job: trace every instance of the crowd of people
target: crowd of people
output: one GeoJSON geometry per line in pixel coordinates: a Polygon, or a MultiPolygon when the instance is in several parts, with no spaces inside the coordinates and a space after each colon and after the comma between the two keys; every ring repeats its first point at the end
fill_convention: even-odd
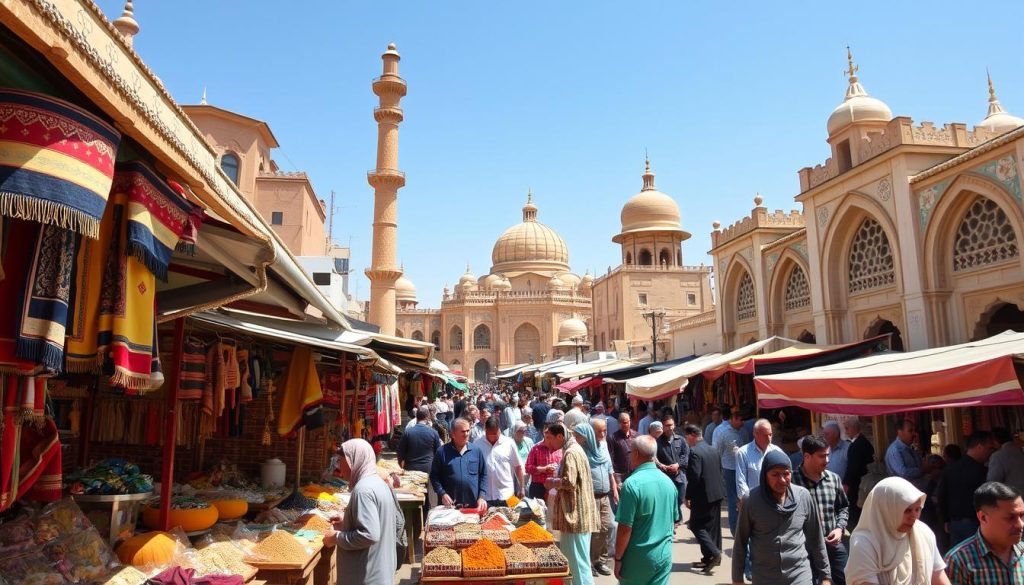
{"type": "MultiPolygon", "coordinates": [[[[672,544],[683,523],[692,533],[702,554],[690,566],[710,576],[723,562],[723,507],[733,539],[730,570],[732,583],[804,585],[1024,585],[1024,499],[1024,453],[1013,435],[1004,429],[970,434],[962,449],[950,445],[943,456],[922,454],[914,422],[902,419],[894,429],[896,437],[879,462],[856,417],[826,423],[819,434],[801,436],[796,454],[783,452],[773,423],[724,407],[712,407],[705,425],[684,423],[675,409],[647,407],[638,419],[629,407],[613,400],[593,406],[578,394],[568,402],[556,396],[496,391],[423,400],[397,446],[401,466],[429,473],[431,489],[439,505],[481,509],[505,505],[511,495],[546,501],[547,521],[569,563],[573,584],[590,584],[597,575],[614,575],[621,584],[666,584],[673,569],[672,544]]],[[[351,447],[343,445],[342,472],[362,481],[364,449],[351,447]]],[[[365,527],[351,527],[355,536],[337,535],[337,542],[365,542],[365,527]]],[[[386,502],[373,482],[361,486],[374,502],[386,502]]],[[[390,557],[361,553],[365,559],[386,564],[390,557]]],[[[393,528],[385,521],[371,527],[384,534],[393,528]]],[[[377,510],[379,518],[388,518],[389,510],[377,510]]]]}

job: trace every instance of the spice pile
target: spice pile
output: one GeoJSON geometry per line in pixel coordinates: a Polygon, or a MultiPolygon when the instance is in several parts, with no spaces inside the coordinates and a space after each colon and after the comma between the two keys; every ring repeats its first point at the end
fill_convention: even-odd
{"type": "Polygon", "coordinates": [[[509,523],[505,517],[499,514],[494,514],[479,527],[484,531],[493,530],[508,530],[509,523]]]}
{"type": "Polygon", "coordinates": [[[257,544],[251,552],[250,561],[255,564],[264,563],[299,564],[304,564],[310,559],[310,554],[298,539],[285,531],[275,530],[257,544]]]}
{"type": "Polygon", "coordinates": [[[482,538],[487,539],[504,548],[509,546],[512,544],[510,532],[506,529],[500,529],[496,530],[483,530],[481,534],[482,538]]]}
{"type": "Polygon", "coordinates": [[[455,577],[461,576],[462,572],[462,561],[459,553],[449,548],[441,546],[429,552],[422,558],[422,570],[423,576],[430,577],[442,576],[455,577]]]}
{"type": "Polygon", "coordinates": [[[532,549],[520,544],[515,544],[504,550],[508,574],[530,574],[538,572],[538,560],[532,549]]]}
{"type": "Polygon", "coordinates": [[[531,520],[530,522],[512,531],[511,536],[512,543],[521,543],[529,545],[544,544],[554,543],[552,534],[531,520]]]}
{"type": "Polygon", "coordinates": [[[542,572],[559,572],[568,570],[568,561],[562,552],[553,545],[543,547],[534,549],[533,551],[537,558],[539,569],[542,572]]]}
{"type": "Polygon", "coordinates": [[[300,530],[310,530],[318,533],[322,535],[333,529],[333,527],[330,522],[317,514],[308,514],[298,519],[293,526],[300,530]]]}
{"type": "Polygon", "coordinates": [[[203,576],[216,574],[237,575],[248,577],[255,572],[255,568],[241,561],[244,553],[231,542],[218,542],[209,545],[198,551],[196,567],[198,575],[203,576]]]}
{"type": "Polygon", "coordinates": [[[464,577],[502,576],[505,574],[505,556],[503,550],[490,540],[482,539],[462,551],[462,564],[464,577]]]}

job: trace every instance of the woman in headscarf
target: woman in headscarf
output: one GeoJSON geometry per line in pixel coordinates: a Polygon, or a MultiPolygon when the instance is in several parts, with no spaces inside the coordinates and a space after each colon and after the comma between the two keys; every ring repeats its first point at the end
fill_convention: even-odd
{"type": "Polygon", "coordinates": [[[877,483],[867,497],[859,522],[851,537],[846,576],[848,585],[951,585],[944,571],[946,566],[937,548],[935,537],[930,528],[919,520],[926,496],[905,479],[898,477],[889,477],[877,483]]]}
{"type": "Polygon", "coordinates": [[[613,497],[617,505],[618,493],[615,487],[611,460],[604,438],[607,432],[606,421],[602,419],[594,418],[587,422],[580,422],[573,428],[577,442],[583,449],[587,457],[590,467],[598,526],[598,530],[591,535],[590,550],[590,561],[594,570],[603,575],[611,575],[612,571],[608,566],[609,559],[608,546],[611,535],[613,520],[612,503],[613,497]]]}
{"type": "Polygon", "coordinates": [[[363,439],[352,439],[342,444],[341,455],[338,459],[338,470],[341,477],[349,483],[351,498],[336,533],[332,532],[325,535],[324,544],[330,546],[336,544],[338,551],[337,565],[338,569],[337,581],[338,585],[393,585],[396,565],[396,542],[399,512],[396,498],[390,487],[377,474],[376,459],[371,445],[363,439]]]}

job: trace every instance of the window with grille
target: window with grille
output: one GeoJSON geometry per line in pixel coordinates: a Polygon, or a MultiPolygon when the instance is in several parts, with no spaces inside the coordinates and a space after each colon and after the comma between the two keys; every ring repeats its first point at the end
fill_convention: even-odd
{"type": "Polygon", "coordinates": [[[449,350],[463,350],[463,333],[461,327],[457,326],[451,327],[449,338],[449,350]]]}
{"type": "Polygon", "coordinates": [[[749,273],[745,273],[739,284],[736,309],[737,313],[737,320],[743,320],[750,319],[756,316],[755,292],[752,280],[749,273]]]}
{"type": "Polygon", "coordinates": [[[800,266],[795,266],[789,275],[785,289],[784,300],[784,307],[786,311],[790,311],[808,306],[810,303],[810,294],[808,282],[805,273],[800,266]]]}
{"type": "Polygon", "coordinates": [[[475,328],[473,337],[474,339],[474,349],[490,349],[491,337],[489,328],[485,325],[480,325],[475,328]]]}
{"type": "Polygon", "coordinates": [[[969,208],[959,226],[953,248],[953,270],[957,272],[996,263],[1019,256],[1019,251],[1014,230],[1005,212],[994,201],[980,196],[969,208]]]}
{"type": "Polygon", "coordinates": [[[854,293],[874,289],[895,283],[894,260],[890,243],[881,225],[875,219],[868,218],[863,221],[854,238],[850,249],[848,274],[849,278],[848,291],[854,293]]]}

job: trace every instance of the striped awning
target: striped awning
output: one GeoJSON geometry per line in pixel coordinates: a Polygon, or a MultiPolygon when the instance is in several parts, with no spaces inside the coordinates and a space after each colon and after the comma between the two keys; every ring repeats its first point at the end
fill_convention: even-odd
{"type": "Polygon", "coordinates": [[[1024,333],[1008,331],[979,341],[911,352],[877,354],[855,360],[788,373],[755,377],[759,407],[774,408],[794,405],[818,412],[867,416],[951,407],[1024,405],[1024,394],[1014,364],[1024,357],[1024,333]]]}

